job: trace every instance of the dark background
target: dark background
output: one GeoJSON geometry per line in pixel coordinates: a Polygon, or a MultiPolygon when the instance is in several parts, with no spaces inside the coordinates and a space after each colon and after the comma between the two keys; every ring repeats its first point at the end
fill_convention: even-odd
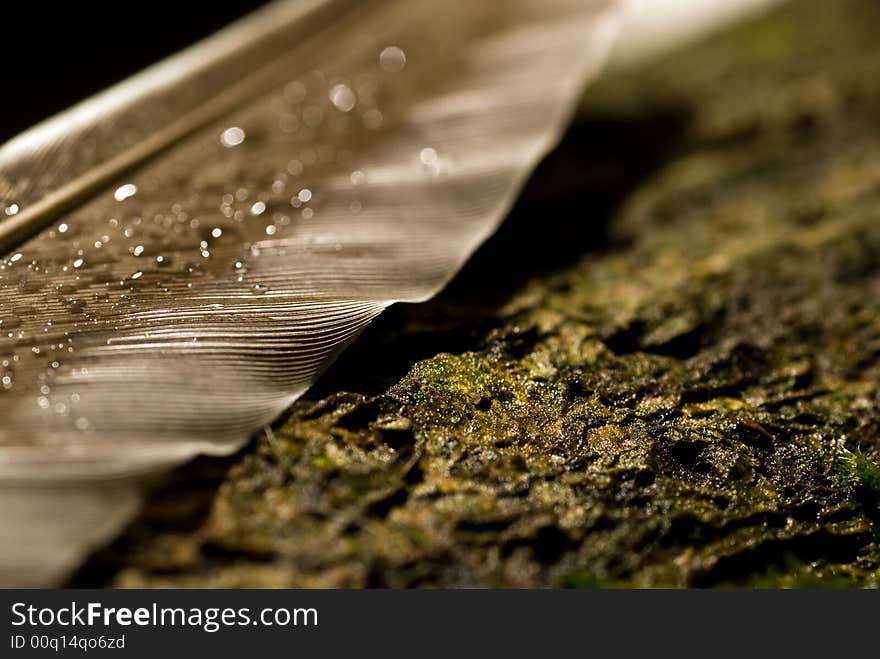
{"type": "Polygon", "coordinates": [[[0,143],[43,119],[50,116],[204,37],[263,4],[267,0],[213,0],[207,3],[188,0],[151,0],[147,2],[126,1],[110,3],[75,1],[37,2],[27,0],[19,2],[4,2],[0,40],[3,64],[0,76],[0,143]]]}

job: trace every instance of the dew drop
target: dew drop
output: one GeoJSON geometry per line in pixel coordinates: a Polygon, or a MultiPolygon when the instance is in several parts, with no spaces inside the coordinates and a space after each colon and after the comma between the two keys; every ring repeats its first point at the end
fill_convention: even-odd
{"type": "Polygon", "coordinates": [[[120,186],[115,190],[114,194],[114,198],[120,202],[135,195],[137,192],[137,187],[133,184],[129,183],[120,186]]]}
{"type": "Polygon", "coordinates": [[[435,165],[438,160],[438,155],[435,149],[429,147],[421,149],[419,157],[422,163],[426,165],[435,165]]]}
{"type": "Polygon", "coordinates": [[[297,196],[300,201],[304,203],[309,202],[312,198],[312,193],[310,189],[306,188],[300,190],[297,196]]]}
{"type": "Polygon", "coordinates": [[[222,145],[229,148],[237,146],[244,142],[246,136],[245,132],[242,128],[235,126],[225,129],[221,135],[220,140],[222,145]]]}
{"type": "Polygon", "coordinates": [[[371,130],[378,130],[383,125],[384,118],[381,112],[375,109],[370,109],[363,114],[362,119],[365,127],[371,130]]]}
{"type": "Polygon", "coordinates": [[[300,175],[303,171],[304,167],[302,162],[295,159],[291,160],[287,163],[287,169],[288,173],[294,176],[300,175]]]}
{"type": "Polygon", "coordinates": [[[291,103],[298,103],[305,99],[307,92],[306,86],[301,81],[292,81],[284,87],[284,96],[287,101],[291,103]]]}
{"type": "Polygon", "coordinates": [[[343,112],[350,112],[355,106],[357,101],[357,97],[350,87],[344,84],[335,84],[329,91],[329,97],[333,105],[339,110],[343,112]]]}
{"type": "Polygon", "coordinates": [[[400,72],[406,66],[406,56],[404,51],[400,48],[396,46],[390,46],[383,49],[379,56],[379,62],[382,69],[387,72],[394,73],[400,72]]]}
{"type": "Polygon", "coordinates": [[[221,237],[223,232],[221,228],[219,227],[214,227],[211,231],[211,236],[214,238],[219,238],[221,237]]]}
{"type": "Polygon", "coordinates": [[[58,227],[58,232],[61,233],[65,233],[67,232],[69,227],[66,223],[61,223],[58,227]]]}
{"type": "Polygon", "coordinates": [[[142,255],[145,250],[144,246],[142,245],[137,245],[133,250],[133,252],[134,256],[138,256],[142,255]]]}
{"type": "Polygon", "coordinates": [[[265,294],[269,289],[267,285],[261,284],[254,284],[252,287],[252,293],[255,295],[260,295],[265,294]]]}
{"type": "Polygon", "coordinates": [[[250,210],[251,214],[257,216],[262,214],[266,209],[266,205],[263,201],[258,201],[252,205],[250,210]]]}

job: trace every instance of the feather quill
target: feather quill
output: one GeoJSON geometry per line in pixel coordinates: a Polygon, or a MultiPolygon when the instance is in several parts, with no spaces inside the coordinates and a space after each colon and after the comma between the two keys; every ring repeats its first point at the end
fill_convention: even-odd
{"type": "Polygon", "coordinates": [[[442,288],[503,217],[533,167],[557,140],[585,82],[599,71],[612,48],[625,4],[614,0],[523,0],[446,4],[430,0],[303,0],[277,3],[0,147],[0,268],[0,585],[33,586],[57,584],[96,546],[110,539],[134,513],[148,481],[198,454],[228,454],[291,404],[370,320],[395,301],[424,301],[442,288]]]}

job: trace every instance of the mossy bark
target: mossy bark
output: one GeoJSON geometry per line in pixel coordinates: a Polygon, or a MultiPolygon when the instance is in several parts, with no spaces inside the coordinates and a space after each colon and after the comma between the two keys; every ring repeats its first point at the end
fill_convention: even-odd
{"type": "Polygon", "coordinates": [[[880,443],[880,46],[880,6],[870,0],[804,0],[626,78],[611,78],[589,91],[577,124],[535,177],[511,219],[441,297],[425,305],[394,308],[340,359],[315,390],[241,454],[227,461],[203,460],[179,472],[120,541],[94,558],[75,583],[132,586],[697,586],[742,585],[877,586],[880,581],[880,472],[876,465],[880,443]]]}

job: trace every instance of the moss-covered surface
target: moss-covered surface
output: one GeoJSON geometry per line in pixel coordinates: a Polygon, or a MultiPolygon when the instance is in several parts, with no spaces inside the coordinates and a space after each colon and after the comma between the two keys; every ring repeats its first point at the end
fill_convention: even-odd
{"type": "Polygon", "coordinates": [[[177,474],[120,541],[94,558],[74,583],[128,586],[832,586],[877,586],[880,581],[880,78],[880,5],[870,0],[801,0],[768,17],[629,77],[608,80],[590,92],[579,122],[537,176],[511,219],[442,297],[425,305],[394,309],[345,354],[315,391],[241,454],[227,461],[203,460],[177,474]]]}

